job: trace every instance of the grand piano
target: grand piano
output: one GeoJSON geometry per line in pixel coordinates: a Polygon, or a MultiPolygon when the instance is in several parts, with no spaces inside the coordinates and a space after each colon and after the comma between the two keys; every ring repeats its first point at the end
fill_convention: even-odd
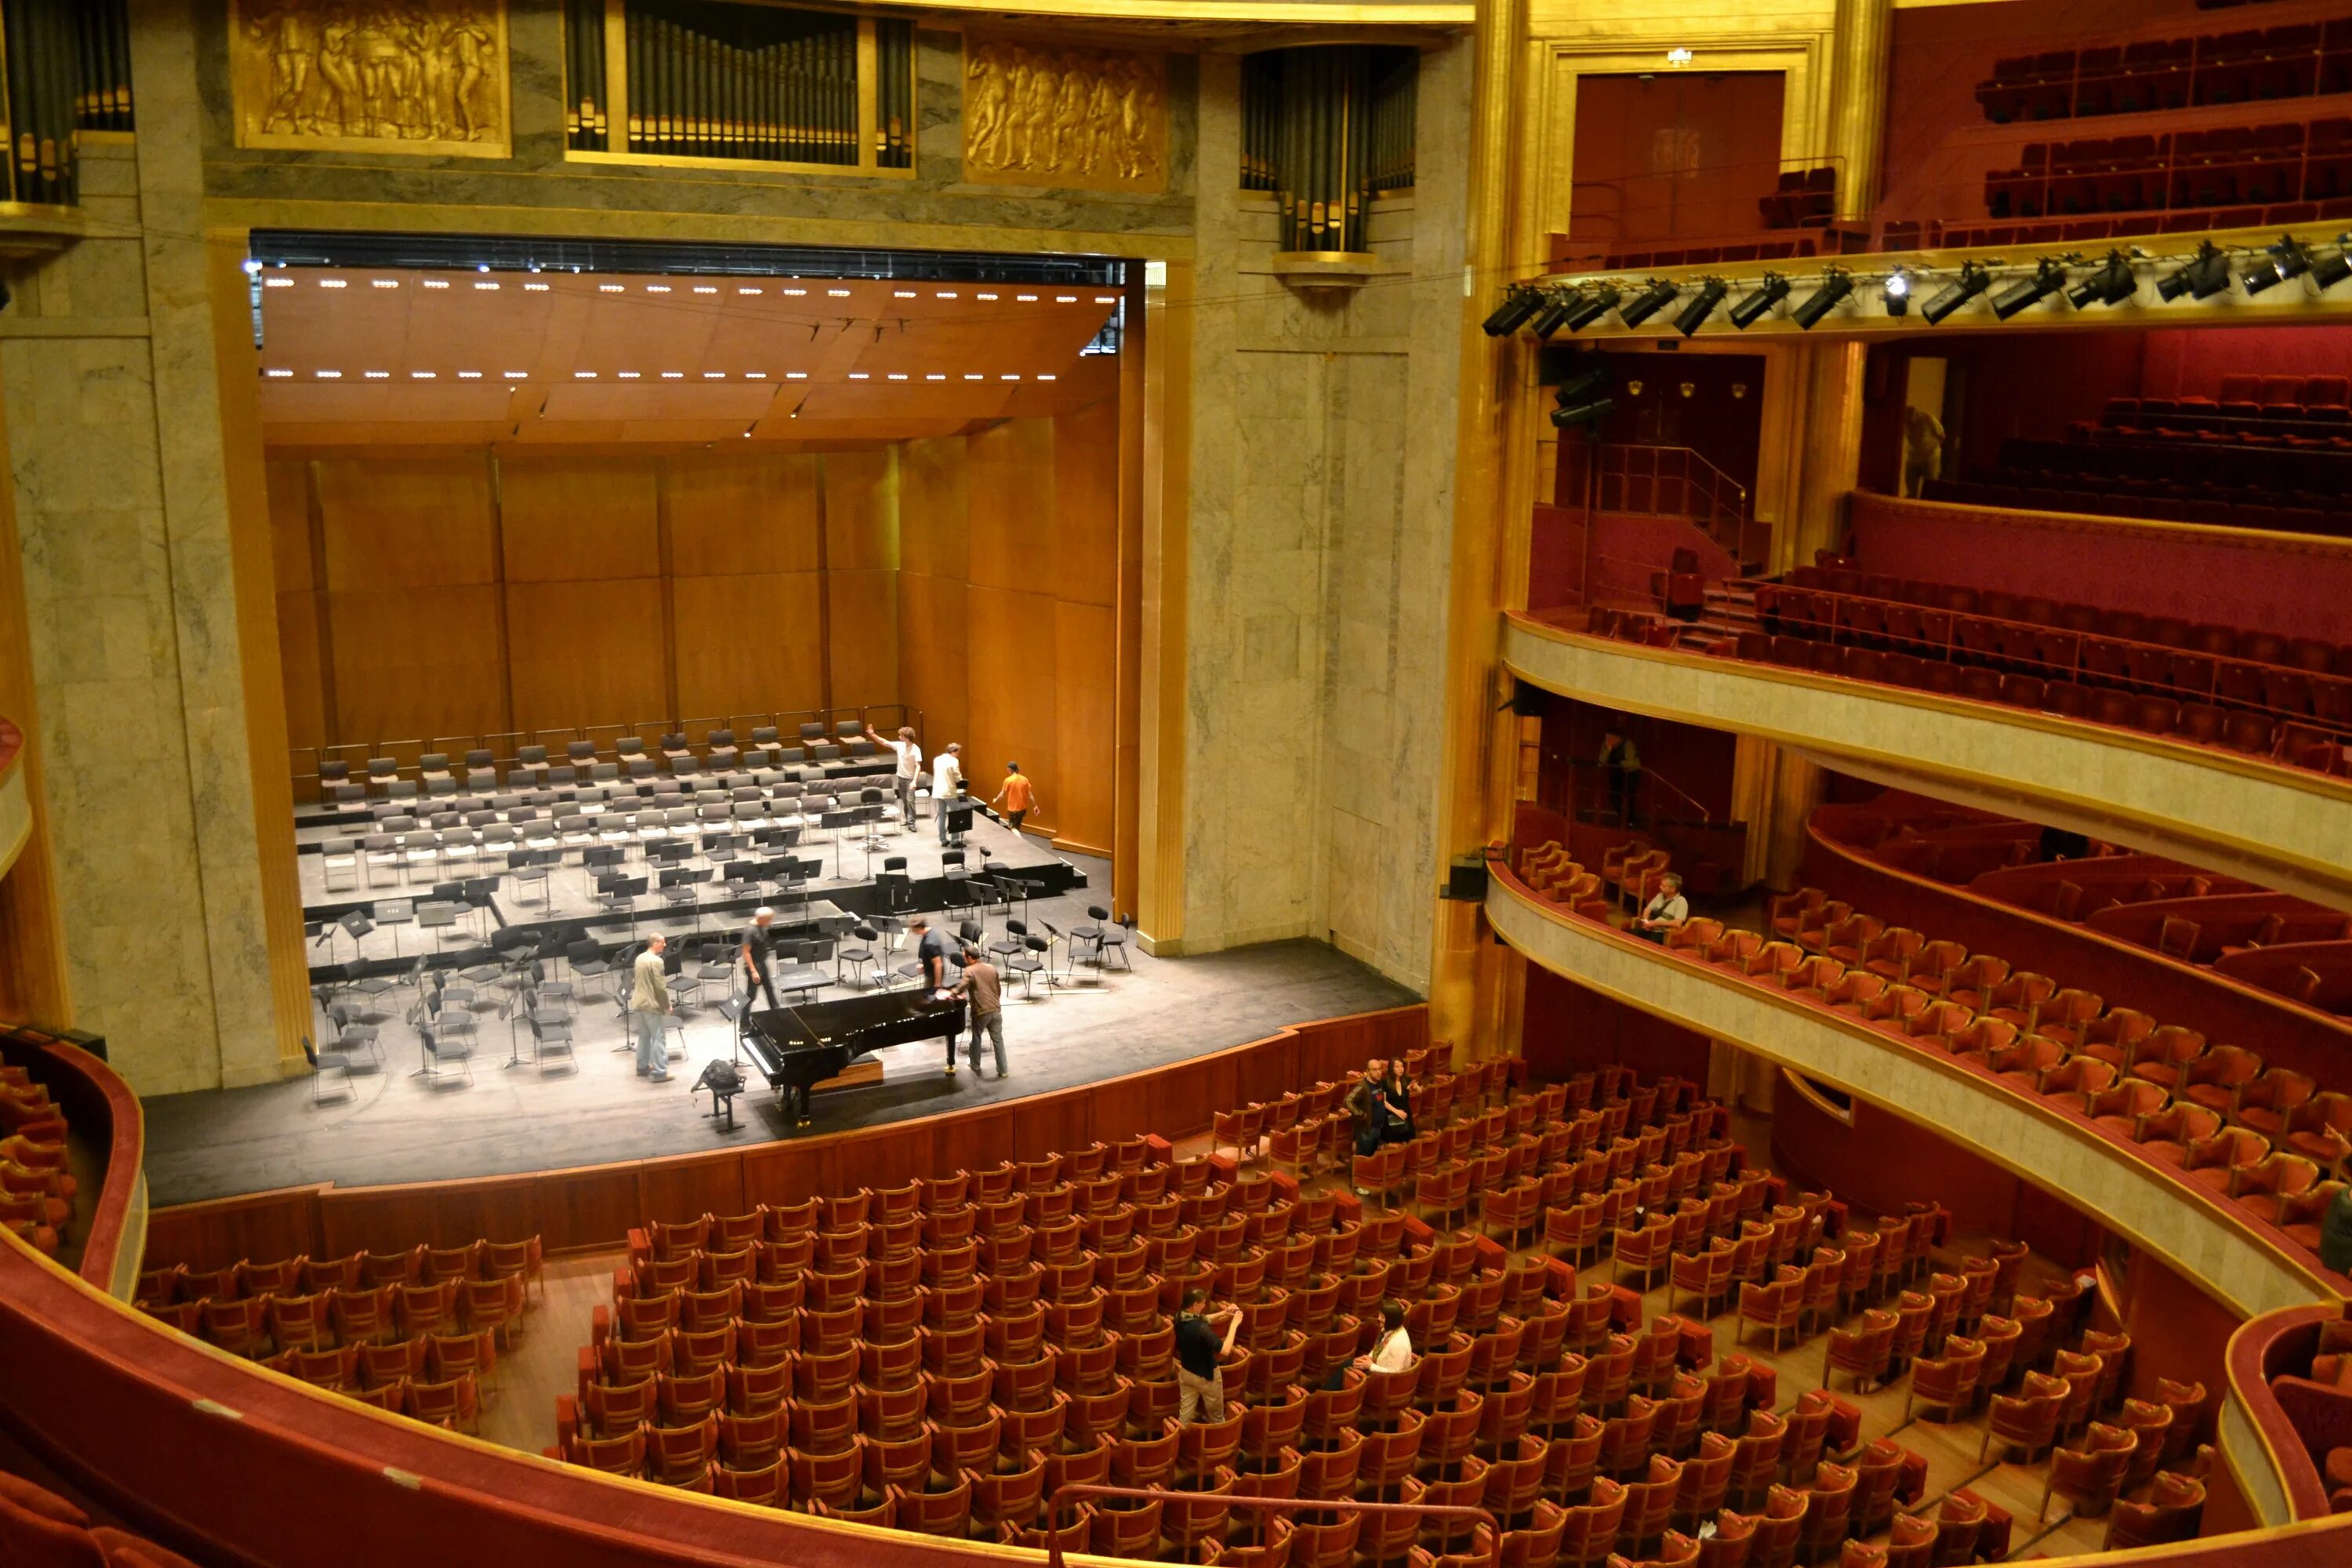
{"type": "Polygon", "coordinates": [[[743,1047],[803,1128],[810,1125],[810,1092],[814,1086],[839,1076],[859,1058],[884,1047],[927,1039],[951,1041],[966,1026],[966,1003],[961,998],[933,1003],[925,991],[912,989],[881,992],[802,1005],[756,1010],[748,1015],[741,1036],[743,1047]]]}

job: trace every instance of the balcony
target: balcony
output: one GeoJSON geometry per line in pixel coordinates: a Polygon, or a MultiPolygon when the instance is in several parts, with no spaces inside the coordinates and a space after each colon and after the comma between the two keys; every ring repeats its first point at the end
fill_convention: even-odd
{"type": "Polygon", "coordinates": [[[1612,708],[1757,736],[1791,747],[1838,771],[1993,810],[2020,810],[2036,819],[2226,872],[2336,908],[2352,906],[2352,782],[2210,747],[1956,695],[1873,683],[1846,676],[1608,639],[1514,614],[1505,630],[1505,662],[1514,674],[1547,690],[1612,708]]]}
{"type": "Polygon", "coordinates": [[[1485,904],[1487,918],[1501,939],[1536,963],[1590,989],[1689,1029],[1740,1047],[1926,1127],[2100,1217],[2102,1225],[2195,1277],[2231,1309],[2248,1315],[2327,1299],[2345,1286],[2281,1233],[2063,1109],[1993,1077],[1979,1061],[1921,1045],[1846,1013],[1708,962],[1691,950],[1665,949],[1539,899],[1507,869],[1496,867],[1485,904]]]}

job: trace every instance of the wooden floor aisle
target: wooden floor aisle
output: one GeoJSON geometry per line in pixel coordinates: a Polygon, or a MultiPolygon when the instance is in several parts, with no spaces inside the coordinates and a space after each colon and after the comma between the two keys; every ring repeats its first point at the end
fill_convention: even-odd
{"type": "MultiPolygon", "coordinates": [[[[2104,1521],[2071,1519],[2063,1500],[2053,1500],[2048,1519],[2039,1523],[2047,1459],[2030,1465],[1978,1459],[1984,1435],[1983,1415],[1954,1423],[1906,1418],[1907,1376],[1858,1395],[1841,1376],[1837,1392],[1862,1411],[1862,1442],[1890,1436],[1927,1461],[1927,1490],[1906,1511],[1932,1516],[1947,1494],[1964,1487],[2013,1516],[2010,1559],[2096,1552],[2102,1545],[2104,1521]]],[[[575,1390],[577,1352],[589,1342],[593,1310],[611,1299],[612,1273],[626,1258],[615,1251],[551,1260],[546,1267],[546,1304],[530,1315],[526,1339],[503,1358],[480,1426],[482,1436],[535,1453],[553,1445],[556,1399],[575,1390]]],[[[1805,1392],[1822,1386],[1827,1331],[1775,1352],[1762,1333],[1742,1346],[1736,1308],[1711,1317],[1717,1356],[1739,1350],[1779,1371],[1778,1408],[1784,1415],[1805,1392]]],[[[1645,1321],[1688,1301],[1670,1301],[1671,1286],[1663,1283],[1644,1294],[1642,1311],[1645,1321]]],[[[1769,1148],[1769,1125],[1743,1118],[1737,1132],[1750,1151],[1769,1148]]],[[[1939,1263],[1986,1250],[1984,1238],[1956,1237],[1937,1256],[1939,1263]]],[[[1583,1283],[1615,1283],[1613,1265],[1605,1258],[1580,1272],[1583,1283]]],[[[2020,1289],[2055,1271],[2044,1259],[2030,1258],[2020,1289]]],[[[1177,1146],[1179,1158],[1209,1152],[1202,1137],[1177,1146]]]]}

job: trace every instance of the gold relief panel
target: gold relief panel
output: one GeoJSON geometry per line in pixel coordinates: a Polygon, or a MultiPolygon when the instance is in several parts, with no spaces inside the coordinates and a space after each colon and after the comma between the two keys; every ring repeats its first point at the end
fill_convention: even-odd
{"type": "Polygon", "coordinates": [[[512,153],[506,0],[230,0],[230,67],[237,146],[261,149],[355,150],[504,158],[512,153]]]}
{"type": "Polygon", "coordinates": [[[962,110],[964,176],[969,181],[1103,190],[1160,192],[1166,187],[1168,126],[1165,56],[1092,48],[1053,47],[1024,39],[989,39],[966,33],[962,110]]]}

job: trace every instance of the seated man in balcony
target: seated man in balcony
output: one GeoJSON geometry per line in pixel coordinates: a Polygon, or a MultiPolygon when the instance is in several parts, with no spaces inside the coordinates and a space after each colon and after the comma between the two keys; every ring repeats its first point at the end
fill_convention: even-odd
{"type": "Polygon", "coordinates": [[[1632,924],[1633,933],[1664,945],[1669,933],[1688,919],[1688,904],[1682,893],[1682,879],[1677,874],[1666,873],[1661,879],[1658,890],[1632,924]]]}
{"type": "Polygon", "coordinates": [[[2352,1273],[2352,1186],[2347,1186],[2336,1194],[2323,1215],[2319,1248],[2320,1259],[2324,1267],[2338,1273],[2352,1273]]]}

